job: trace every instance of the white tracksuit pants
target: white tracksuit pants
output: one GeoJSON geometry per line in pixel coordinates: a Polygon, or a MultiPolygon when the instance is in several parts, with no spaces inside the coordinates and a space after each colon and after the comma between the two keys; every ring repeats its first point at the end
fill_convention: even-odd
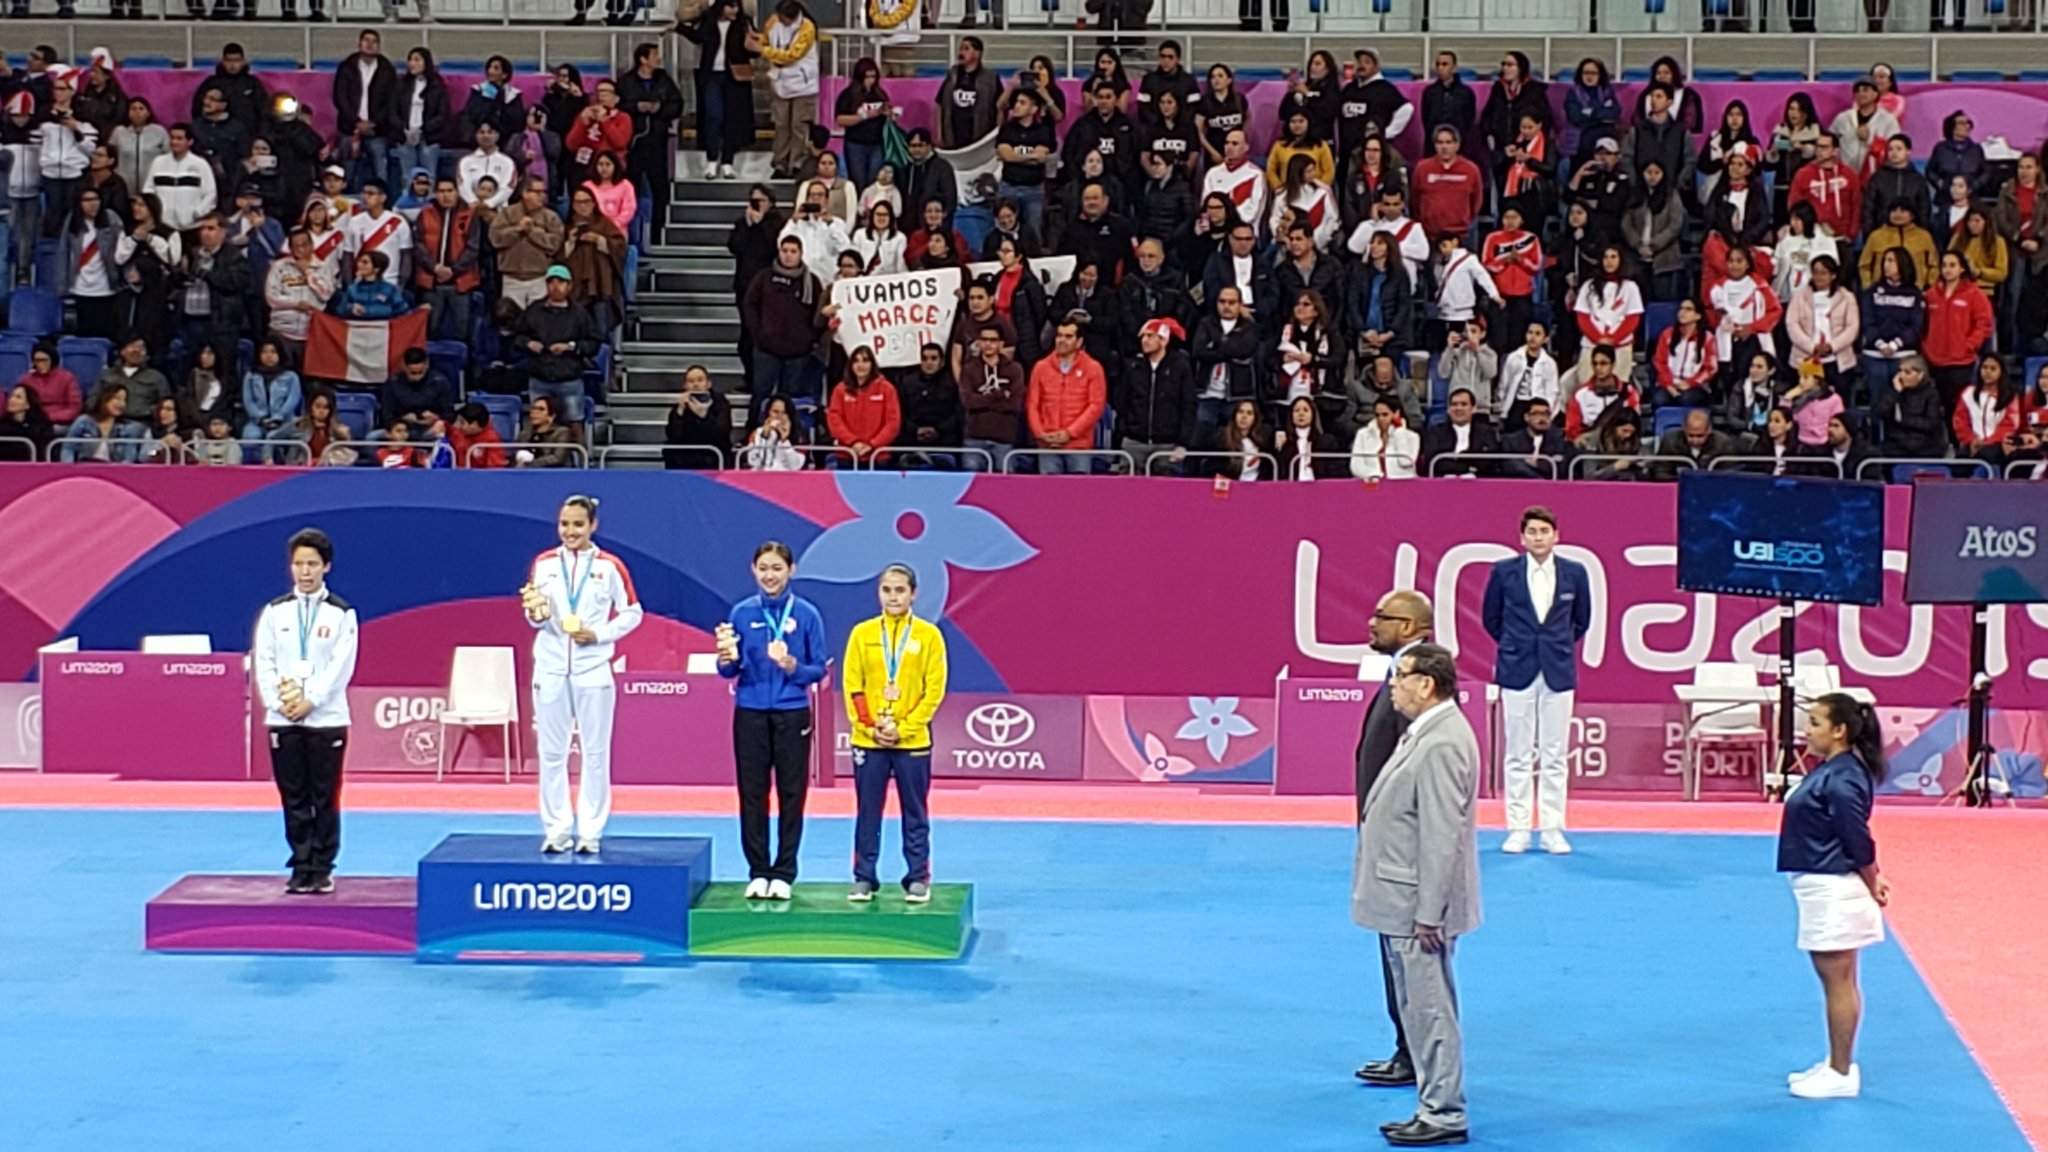
{"type": "Polygon", "coordinates": [[[533,687],[533,709],[537,740],[539,775],[539,809],[546,838],[577,836],[587,839],[601,839],[610,813],[610,758],[616,696],[615,686],[608,669],[599,676],[577,680],[558,674],[537,681],[533,687]],[[581,786],[578,807],[571,811],[568,760],[572,732],[578,734],[582,755],[581,786]]]}
{"type": "Polygon", "coordinates": [[[1563,831],[1566,824],[1570,728],[1575,692],[1551,690],[1539,674],[1531,686],[1517,690],[1501,689],[1505,750],[1504,777],[1506,819],[1509,830],[1531,830],[1532,792],[1537,805],[1537,829],[1563,831]]]}

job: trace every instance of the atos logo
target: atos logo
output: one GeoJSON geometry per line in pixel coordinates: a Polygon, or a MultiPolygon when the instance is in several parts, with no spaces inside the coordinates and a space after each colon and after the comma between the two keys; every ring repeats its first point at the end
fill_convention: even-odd
{"type": "Polygon", "coordinates": [[[1819,568],[1825,564],[1825,552],[1823,546],[1815,543],[1735,540],[1732,546],[1736,560],[1788,568],[1819,568]]]}
{"type": "Polygon", "coordinates": [[[1989,525],[1981,526],[1973,525],[1968,527],[1966,537],[1958,553],[1958,559],[2029,559],[2035,556],[2037,528],[2031,525],[2015,529],[2003,529],[1989,525]]]}
{"type": "Polygon", "coordinates": [[[1027,742],[1035,734],[1036,722],[1032,714],[1020,706],[1006,702],[991,702],[975,708],[965,720],[965,727],[970,737],[985,747],[995,749],[1014,748],[1027,742]]]}

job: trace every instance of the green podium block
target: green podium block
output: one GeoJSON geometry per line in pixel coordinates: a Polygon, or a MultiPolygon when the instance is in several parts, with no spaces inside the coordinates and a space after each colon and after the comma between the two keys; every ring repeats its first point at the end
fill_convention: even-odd
{"type": "Polygon", "coordinates": [[[900,888],[886,885],[871,903],[855,903],[846,899],[848,884],[796,884],[790,901],[746,900],[742,883],[710,883],[689,912],[689,954],[694,958],[864,960],[957,960],[964,954],[973,933],[973,884],[935,884],[929,904],[906,904],[900,888]]]}

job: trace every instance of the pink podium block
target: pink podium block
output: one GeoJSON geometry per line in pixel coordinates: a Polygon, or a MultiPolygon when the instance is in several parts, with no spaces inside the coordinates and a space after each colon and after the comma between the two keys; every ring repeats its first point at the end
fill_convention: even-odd
{"type": "Polygon", "coordinates": [[[194,875],[184,877],[147,903],[144,946],[153,952],[413,954],[416,950],[416,881],[414,877],[336,877],[336,892],[324,896],[286,895],[284,875],[194,875]]]}

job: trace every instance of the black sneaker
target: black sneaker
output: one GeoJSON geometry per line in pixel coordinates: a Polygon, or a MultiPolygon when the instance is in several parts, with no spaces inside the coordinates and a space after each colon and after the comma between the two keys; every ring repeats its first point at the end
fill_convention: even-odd
{"type": "Polygon", "coordinates": [[[305,873],[294,871],[290,877],[285,888],[285,892],[290,895],[302,895],[310,893],[309,878],[305,873]]]}
{"type": "Polygon", "coordinates": [[[310,880],[306,891],[312,894],[328,895],[335,891],[335,882],[331,874],[322,874],[310,880]]]}

